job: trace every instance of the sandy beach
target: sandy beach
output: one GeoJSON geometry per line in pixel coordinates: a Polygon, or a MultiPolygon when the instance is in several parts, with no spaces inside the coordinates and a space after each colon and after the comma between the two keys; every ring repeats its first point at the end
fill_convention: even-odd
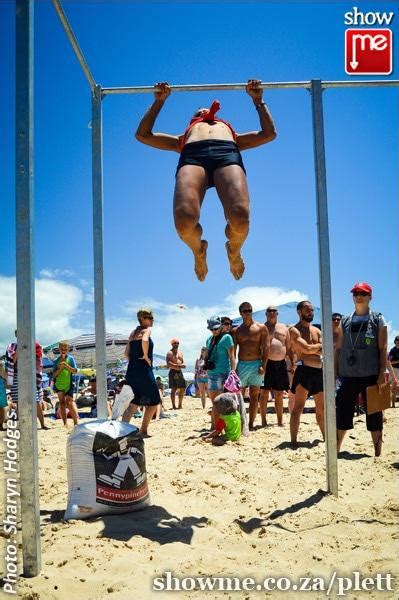
{"type": "MultiPolygon", "coordinates": [[[[334,570],[342,577],[358,570],[363,577],[383,573],[397,574],[399,500],[397,492],[396,472],[399,466],[397,437],[399,414],[397,409],[388,409],[382,456],[375,460],[369,433],[365,429],[364,416],[355,418],[355,430],[347,436],[339,463],[339,499],[326,494],[325,452],[312,412],[303,415],[299,440],[305,443],[295,452],[288,447],[288,414],[283,428],[277,427],[274,414],[269,416],[270,426],[256,431],[238,443],[215,447],[205,443],[200,437],[209,420],[198,399],[186,398],[184,408],[176,417],[155,422],[151,426],[152,438],[145,440],[148,480],[153,506],[142,511],[84,521],[63,521],[67,495],[65,450],[67,434],[59,421],[52,421],[50,431],[39,431],[42,561],[42,572],[34,579],[19,579],[19,597],[26,599],[103,599],[127,600],[135,597],[143,600],[163,596],[190,599],[203,595],[210,598],[248,598],[252,597],[325,598],[326,592],[261,591],[241,592],[194,591],[166,592],[152,590],[152,580],[169,570],[179,577],[213,576],[254,577],[258,582],[267,577],[325,577],[327,582],[334,570]]],[[[370,591],[347,592],[346,598],[394,598],[393,591],[370,591]]],[[[4,531],[1,540],[4,548],[4,531]]]]}

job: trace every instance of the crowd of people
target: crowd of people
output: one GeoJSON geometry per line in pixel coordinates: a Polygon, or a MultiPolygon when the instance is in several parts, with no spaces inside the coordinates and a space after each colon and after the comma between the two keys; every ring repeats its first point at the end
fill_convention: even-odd
{"type": "MultiPolygon", "coordinates": [[[[297,304],[298,323],[288,326],[278,321],[278,307],[271,305],[266,308],[264,324],[254,321],[252,305],[244,301],[238,308],[243,323],[235,327],[229,316],[213,316],[206,321],[210,334],[203,345],[195,365],[194,383],[204,409],[210,399],[210,431],[205,438],[217,444],[238,439],[245,425],[245,417],[239,409],[243,395],[249,399],[248,430],[254,432],[256,419],[260,416],[260,428],[268,425],[268,402],[273,401],[278,426],[284,426],[284,398],[288,403],[290,441],[293,448],[297,447],[301,416],[308,398],[313,397],[316,422],[324,440],[324,411],[322,333],[319,326],[313,325],[314,309],[311,301],[303,300],[297,304]]],[[[369,284],[360,281],[351,288],[354,305],[352,314],[345,316],[336,312],[332,314],[332,327],[336,384],[337,446],[339,451],[347,431],[353,428],[354,415],[360,404],[366,416],[366,425],[371,434],[375,455],[381,455],[383,423],[383,410],[369,414],[367,410],[368,387],[377,386],[379,391],[389,380],[395,398],[398,387],[399,363],[399,335],[395,339],[395,346],[387,353],[387,327],[383,316],[370,308],[372,289],[369,284]]],[[[141,433],[146,437],[152,419],[168,416],[164,401],[164,385],[160,377],[155,378],[153,367],[153,342],[151,336],[154,317],[151,308],[142,308],[137,312],[138,324],[129,337],[125,352],[128,363],[125,379],[117,382],[112,398],[108,398],[108,416],[114,416],[112,405],[123,406],[122,419],[129,422],[133,416],[142,416],[141,433]]],[[[77,367],[66,340],[59,343],[59,355],[54,362],[53,386],[58,398],[58,413],[66,427],[68,417],[77,425],[79,417],[74,396],[73,376],[77,373],[77,367]]],[[[184,378],[185,363],[178,338],[173,338],[166,357],[172,410],[182,409],[187,382],[184,378]]],[[[7,346],[5,364],[0,367],[0,423],[3,428],[7,407],[6,386],[10,387],[10,402],[18,406],[18,352],[16,342],[7,346]]],[[[47,428],[44,421],[42,388],[42,347],[35,343],[37,416],[43,429],[47,428]]],[[[96,397],[95,377],[88,387],[96,397]]]]}
{"type": "MultiPolygon", "coordinates": [[[[211,436],[226,440],[237,439],[237,430],[233,435],[217,408],[223,395],[227,392],[226,382],[232,373],[236,373],[240,383],[240,393],[249,392],[249,430],[254,432],[257,416],[260,412],[261,427],[267,426],[267,404],[270,399],[274,400],[277,424],[283,427],[284,397],[288,398],[290,441],[293,448],[297,447],[301,416],[308,398],[313,397],[316,422],[324,440],[324,407],[322,341],[322,333],[319,327],[313,325],[314,309],[311,301],[303,300],[297,304],[298,322],[290,327],[278,322],[278,307],[267,306],[265,324],[253,320],[253,310],[250,302],[243,302],[238,309],[243,322],[234,328],[230,317],[213,316],[206,322],[210,333],[195,364],[195,381],[204,409],[208,396],[211,402],[211,436]]],[[[371,434],[375,455],[381,455],[383,420],[383,410],[371,414],[367,413],[367,389],[373,386],[380,388],[386,383],[388,372],[391,376],[391,384],[395,393],[398,386],[397,373],[399,366],[399,338],[395,338],[395,346],[387,356],[387,326],[382,315],[371,310],[372,289],[366,282],[358,282],[351,289],[354,305],[353,314],[346,316],[333,312],[332,319],[336,381],[337,440],[339,451],[346,432],[353,428],[353,418],[360,400],[366,415],[366,425],[371,434]]],[[[131,335],[131,340],[143,340],[132,353],[129,349],[129,370],[142,369],[143,364],[151,365],[153,344],[151,338],[151,329],[154,319],[151,309],[143,309],[138,313],[139,325],[131,335]]],[[[172,404],[173,408],[181,408],[186,384],[183,373],[185,365],[178,338],[173,338],[167,357],[172,404]]],[[[126,382],[132,391],[132,401],[136,408],[141,404],[152,406],[162,401],[155,392],[156,384],[152,368],[141,372],[141,384],[153,392],[144,393],[133,380],[126,382]]],[[[221,405],[229,404],[232,415],[237,412],[238,405],[224,397],[221,405]]],[[[145,419],[141,432],[146,436],[151,419],[145,419]]]]}

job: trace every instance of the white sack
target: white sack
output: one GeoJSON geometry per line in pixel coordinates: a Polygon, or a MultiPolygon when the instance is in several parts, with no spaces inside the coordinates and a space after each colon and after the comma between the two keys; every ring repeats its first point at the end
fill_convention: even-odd
{"type": "Polygon", "coordinates": [[[69,436],[67,444],[68,502],[64,519],[82,519],[94,517],[99,515],[114,514],[138,510],[151,504],[147,482],[144,449],[144,442],[137,428],[127,423],[111,420],[97,420],[78,425],[69,436]]]}

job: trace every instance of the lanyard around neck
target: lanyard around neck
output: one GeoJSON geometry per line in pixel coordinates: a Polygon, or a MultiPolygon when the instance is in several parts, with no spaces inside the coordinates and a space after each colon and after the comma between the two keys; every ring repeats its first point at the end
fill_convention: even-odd
{"type": "MultiPolygon", "coordinates": [[[[350,319],[349,328],[349,335],[351,346],[352,353],[355,350],[358,339],[363,327],[363,324],[367,321],[362,321],[354,342],[353,343],[352,332],[352,323],[353,317],[355,314],[355,312],[353,312],[350,319]]],[[[369,313],[367,322],[367,324],[370,317],[369,313]]]]}

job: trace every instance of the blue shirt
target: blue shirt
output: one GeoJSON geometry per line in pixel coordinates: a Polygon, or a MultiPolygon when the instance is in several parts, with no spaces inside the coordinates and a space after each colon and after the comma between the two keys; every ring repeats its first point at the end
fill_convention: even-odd
{"type": "Polygon", "coordinates": [[[208,351],[208,358],[215,363],[215,369],[207,371],[209,375],[215,375],[228,374],[231,369],[231,364],[228,350],[234,346],[233,339],[230,334],[225,333],[210,354],[211,342],[214,338],[214,336],[209,337],[206,342],[206,346],[208,351]]]}

